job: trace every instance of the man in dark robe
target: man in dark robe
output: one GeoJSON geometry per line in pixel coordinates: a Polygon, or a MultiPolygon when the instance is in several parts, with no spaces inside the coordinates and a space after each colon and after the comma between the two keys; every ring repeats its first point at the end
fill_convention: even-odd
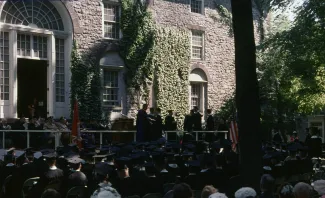
{"type": "Polygon", "coordinates": [[[146,112],[148,105],[146,104],[144,104],[142,108],[138,112],[136,120],[136,127],[137,131],[136,138],[137,142],[142,142],[146,140],[148,135],[148,114],[146,112]]]}
{"type": "Polygon", "coordinates": [[[158,108],[157,107],[156,112],[154,125],[153,129],[154,127],[153,139],[151,140],[157,140],[162,137],[163,123],[162,124],[161,110],[162,109],[158,108]]]}
{"type": "Polygon", "coordinates": [[[202,115],[200,113],[198,109],[198,107],[194,107],[193,122],[193,130],[196,131],[202,131],[202,115]]]}
{"type": "MultiPolygon", "coordinates": [[[[214,118],[212,114],[212,110],[211,109],[207,109],[207,112],[208,116],[207,114],[206,125],[206,131],[215,131],[215,127],[214,118]]],[[[210,132],[208,133],[207,133],[205,137],[206,141],[211,142],[211,141],[215,141],[215,134],[211,132],[210,132]]]]}
{"type": "Polygon", "coordinates": [[[174,111],[170,110],[169,109],[168,114],[165,118],[165,130],[167,131],[171,131],[176,130],[177,124],[174,117],[173,116],[173,112],[174,111]]]}
{"type": "Polygon", "coordinates": [[[150,108],[149,111],[150,113],[148,115],[148,123],[149,123],[148,127],[148,131],[149,133],[147,137],[148,139],[144,140],[147,141],[151,141],[155,140],[156,134],[155,128],[156,122],[156,115],[155,108],[150,108]]]}
{"type": "Polygon", "coordinates": [[[306,144],[309,148],[309,152],[308,154],[311,158],[314,157],[320,157],[322,154],[322,139],[318,136],[319,132],[320,131],[316,128],[312,128],[312,135],[310,139],[306,142],[306,144]]]}
{"type": "Polygon", "coordinates": [[[186,115],[184,121],[184,125],[183,127],[184,131],[191,132],[193,131],[193,119],[194,111],[192,110],[191,109],[190,114],[186,115]]]}

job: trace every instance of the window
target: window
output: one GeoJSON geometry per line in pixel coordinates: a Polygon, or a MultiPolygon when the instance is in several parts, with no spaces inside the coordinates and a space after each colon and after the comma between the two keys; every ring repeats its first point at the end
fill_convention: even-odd
{"type": "Polygon", "coordinates": [[[120,15],[119,10],[119,6],[117,5],[113,5],[105,3],[104,4],[104,37],[107,38],[115,39],[119,39],[120,35],[119,21],[120,15]]]}
{"type": "Polygon", "coordinates": [[[201,84],[191,84],[191,109],[195,109],[193,108],[196,107],[200,108],[200,92],[201,84]]]}
{"type": "Polygon", "coordinates": [[[45,58],[47,58],[47,37],[37,36],[33,36],[33,40],[34,44],[33,48],[34,52],[34,57],[45,58]]]}
{"type": "Polygon", "coordinates": [[[9,33],[7,32],[0,32],[0,86],[1,100],[9,100],[9,33]]]}
{"type": "Polygon", "coordinates": [[[203,58],[203,33],[198,31],[192,31],[192,59],[198,59],[202,60],[203,58]]]}
{"type": "Polygon", "coordinates": [[[119,85],[118,81],[119,73],[118,71],[104,70],[103,75],[104,76],[103,81],[104,81],[103,88],[103,103],[104,105],[115,106],[119,105],[118,93],[119,91],[119,85]]]}
{"type": "Polygon", "coordinates": [[[31,48],[30,44],[31,38],[30,40],[30,35],[22,34],[17,34],[17,55],[22,56],[30,56],[31,48]]]}
{"type": "Polygon", "coordinates": [[[56,71],[55,75],[56,81],[55,79],[56,95],[56,102],[65,102],[65,75],[64,68],[65,70],[64,46],[64,39],[55,38],[56,52],[56,71]]]}
{"type": "Polygon", "coordinates": [[[203,9],[203,0],[191,0],[191,12],[202,14],[203,12],[202,13],[203,9]]]}

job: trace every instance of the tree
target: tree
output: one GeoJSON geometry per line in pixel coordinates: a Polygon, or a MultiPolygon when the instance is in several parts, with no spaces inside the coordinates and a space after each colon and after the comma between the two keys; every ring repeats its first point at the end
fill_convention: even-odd
{"type": "Polygon", "coordinates": [[[231,3],[232,7],[233,23],[235,46],[235,58],[236,80],[236,102],[238,114],[239,141],[241,170],[240,171],[243,185],[254,187],[255,189],[259,189],[259,184],[262,168],[262,162],[261,139],[259,131],[260,120],[260,112],[258,90],[258,86],[256,70],[256,61],[255,50],[254,31],[251,0],[232,0],[231,3]]]}
{"type": "Polygon", "coordinates": [[[324,54],[325,50],[325,43],[323,38],[325,34],[325,5],[324,1],[310,0],[305,2],[299,10],[298,14],[292,28],[288,30],[278,33],[266,41],[264,45],[264,53],[272,56],[265,61],[271,68],[276,64],[275,71],[283,71],[279,77],[281,85],[280,90],[284,99],[295,105],[296,113],[310,114],[314,112],[322,111],[325,106],[325,68],[324,70],[325,60],[324,54]],[[272,55],[277,50],[277,56],[272,55]],[[273,61],[274,65],[270,66],[273,61]]]}

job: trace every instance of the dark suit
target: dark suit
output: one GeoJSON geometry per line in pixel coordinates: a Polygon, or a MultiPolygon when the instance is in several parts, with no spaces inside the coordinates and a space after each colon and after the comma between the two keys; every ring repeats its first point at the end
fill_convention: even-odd
{"type": "Polygon", "coordinates": [[[195,113],[193,115],[193,129],[196,131],[201,131],[202,129],[202,124],[201,120],[202,116],[199,112],[195,113]]]}
{"type": "Polygon", "coordinates": [[[153,137],[152,140],[156,140],[162,137],[162,132],[163,128],[162,117],[159,115],[158,114],[155,118],[155,121],[153,125],[153,135],[152,133],[153,137]]]}
{"type": "Polygon", "coordinates": [[[184,131],[191,132],[193,131],[193,116],[191,115],[186,115],[184,121],[184,125],[183,127],[184,131]]]}
{"type": "Polygon", "coordinates": [[[210,115],[207,117],[206,124],[206,130],[209,131],[214,131],[215,130],[214,123],[214,119],[212,115],[210,115]]]}
{"type": "Polygon", "coordinates": [[[322,153],[322,142],[321,138],[314,136],[312,136],[306,143],[309,148],[309,157],[320,157],[322,153]]]}
{"type": "Polygon", "coordinates": [[[167,131],[172,130],[176,130],[177,126],[175,120],[173,116],[167,115],[165,118],[165,130],[167,131]]]}

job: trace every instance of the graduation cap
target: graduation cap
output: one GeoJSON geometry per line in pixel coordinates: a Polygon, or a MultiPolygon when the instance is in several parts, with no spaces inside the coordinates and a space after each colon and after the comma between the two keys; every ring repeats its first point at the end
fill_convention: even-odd
{"type": "Polygon", "coordinates": [[[92,151],[95,152],[96,146],[94,145],[88,144],[90,145],[86,145],[84,148],[84,150],[88,151],[92,151]]]}
{"type": "Polygon", "coordinates": [[[116,165],[117,165],[117,169],[120,170],[127,169],[128,167],[129,164],[130,166],[131,158],[123,157],[119,158],[118,157],[115,161],[116,165]]]}
{"type": "Polygon", "coordinates": [[[55,150],[53,149],[44,149],[42,150],[39,151],[42,153],[43,157],[44,156],[55,152],[55,150]]]}
{"type": "Polygon", "coordinates": [[[57,158],[57,154],[55,152],[51,152],[53,153],[50,153],[43,155],[45,159],[50,160],[56,159],[57,158]]]}
{"type": "Polygon", "coordinates": [[[200,161],[196,160],[192,161],[186,162],[186,164],[189,168],[190,167],[200,168],[200,161]]]}
{"type": "Polygon", "coordinates": [[[100,162],[96,164],[95,163],[94,172],[97,174],[105,176],[110,174],[112,172],[112,168],[106,163],[104,162],[100,162]]]}
{"type": "Polygon", "coordinates": [[[41,152],[35,152],[33,155],[35,159],[38,159],[42,157],[43,156],[41,152]]]}
{"type": "Polygon", "coordinates": [[[68,163],[75,165],[82,164],[86,163],[85,162],[84,160],[78,157],[74,157],[69,159],[68,158],[68,163]]]}

